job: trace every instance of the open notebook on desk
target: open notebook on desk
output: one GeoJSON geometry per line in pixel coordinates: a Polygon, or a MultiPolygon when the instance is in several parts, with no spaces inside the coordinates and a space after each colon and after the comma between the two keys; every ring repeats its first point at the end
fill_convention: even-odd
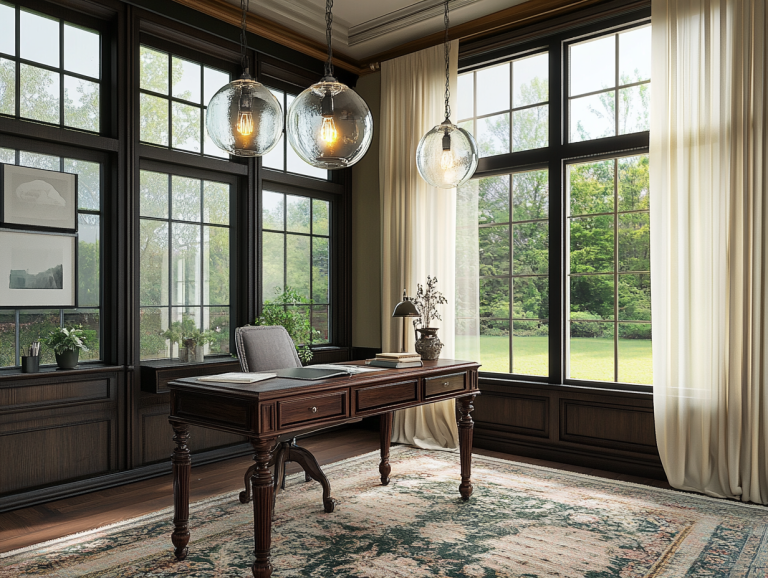
{"type": "Polygon", "coordinates": [[[222,374],[198,377],[198,381],[211,382],[245,383],[252,383],[276,377],[277,373],[263,373],[265,372],[253,373],[233,372],[222,374]]]}

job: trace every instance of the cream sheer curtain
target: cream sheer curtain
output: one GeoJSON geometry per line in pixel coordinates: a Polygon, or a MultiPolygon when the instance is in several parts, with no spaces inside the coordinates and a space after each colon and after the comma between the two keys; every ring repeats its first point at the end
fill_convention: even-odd
{"type": "MultiPolygon", "coordinates": [[[[380,129],[380,179],[382,226],[382,347],[384,351],[400,351],[403,320],[390,317],[395,304],[401,300],[403,288],[412,296],[415,292],[417,283],[426,284],[427,275],[437,276],[439,289],[450,302],[441,307],[442,322],[434,324],[440,327],[439,335],[444,346],[440,357],[453,358],[454,344],[456,197],[455,190],[438,189],[430,186],[419,176],[416,164],[416,150],[421,137],[444,119],[444,98],[445,70],[443,46],[438,46],[382,63],[382,95],[380,129]]],[[[458,447],[458,434],[453,400],[396,412],[393,427],[393,441],[430,449],[453,449],[458,447]]],[[[453,42],[450,53],[451,94],[456,95],[458,43],[453,42]]],[[[414,338],[410,319],[404,319],[408,324],[407,341],[408,351],[414,351],[414,338]]]]}
{"type": "Polygon", "coordinates": [[[653,0],[653,34],[652,102],[650,162],[652,198],[651,208],[651,249],[654,337],[654,396],[657,439],[661,456],[670,483],[677,488],[759,503],[768,503],[767,417],[768,409],[766,336],[768,299],[766,237],[767,99],[766,38],[768,34],[765,0],[653,0]]]}

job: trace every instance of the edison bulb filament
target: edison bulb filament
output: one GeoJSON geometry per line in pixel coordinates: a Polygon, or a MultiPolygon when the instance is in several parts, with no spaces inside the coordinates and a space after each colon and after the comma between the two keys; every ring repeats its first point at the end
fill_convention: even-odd
{"type": "Polygon", "coordinates": [[[323,117],[322,125],[321,130],[321,137],[324,142],[328,144],[333,144],[337,139],[338,135],[333,118],[331,117],[323,117]]]}

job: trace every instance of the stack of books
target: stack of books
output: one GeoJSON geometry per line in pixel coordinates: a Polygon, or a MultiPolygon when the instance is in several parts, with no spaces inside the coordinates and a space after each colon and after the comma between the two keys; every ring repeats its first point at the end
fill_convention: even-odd
{"type": "Polygon", "coordinates": [[[374,367],[397,368],[404,368],[421,367],[423,364],[420,355],[416,353],[409,353],[380,353],[373,359],[366,360],[366,364],[374,367]]]}

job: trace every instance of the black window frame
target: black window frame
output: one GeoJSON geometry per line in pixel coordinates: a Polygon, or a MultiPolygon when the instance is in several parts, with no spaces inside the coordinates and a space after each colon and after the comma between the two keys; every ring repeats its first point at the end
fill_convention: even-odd
{"type": "Polygon", "coordinates": [[[559,18],[551,22],[516,31],[494,41],[485,39],[460,45],[459,74],[465,73],[522,57],[544,52],[549,54],[549,147],[480,158],[473,178],[477,178],[543,169],[549,172],[549,367],[548,378],[519,374],[482,372],[483,378],[498,381],[520,381],[558,385],[568,385],[650,393],[654,389],[649,385],[570,379],[566,378],[567,276],[568,249],[565,245],[568,216],[566,181],[567,164],[648,153],[650,140],[649,131],[572,143],[568,142],[568,48],[570,44],[650,23],[651,7],[645,3],[627,6],[620,1],[611,3],[601,11],[587,10],[582,13],[559,18]]]}
{"type": "Polygon", "coordinates": [[[0,115],[0,118],[7,118],[65,130],[86,135],[114,136],[112,119],[113,103],[113,54],[112,40],[114,33],[110,22],[96,14],[91,15],[81,11],[69,10],[63,6],[42,0],[6,0],[15,7],[15,56],[0,54],[1,57],[15,62],[15,109],[13,115],[0,115]],[[99,131],[93,131],[64,125],[64,76],[67,75],[92,82],[96,79],[75,72],[67,71],[64,67],[64,27],[65,23],[97,31],[100,35],[99,74],[99,131]],[[20,95],[21,87],[20,78],[21,64],[34,66],[60,75],[59,98],[59,122],[53,123],[22,117],[20,113],[21,101],[20,95]],[[20,13],[22,9],[59,19],[59,66],[53,66],[25,59],[20,55],[20,13]]]}

